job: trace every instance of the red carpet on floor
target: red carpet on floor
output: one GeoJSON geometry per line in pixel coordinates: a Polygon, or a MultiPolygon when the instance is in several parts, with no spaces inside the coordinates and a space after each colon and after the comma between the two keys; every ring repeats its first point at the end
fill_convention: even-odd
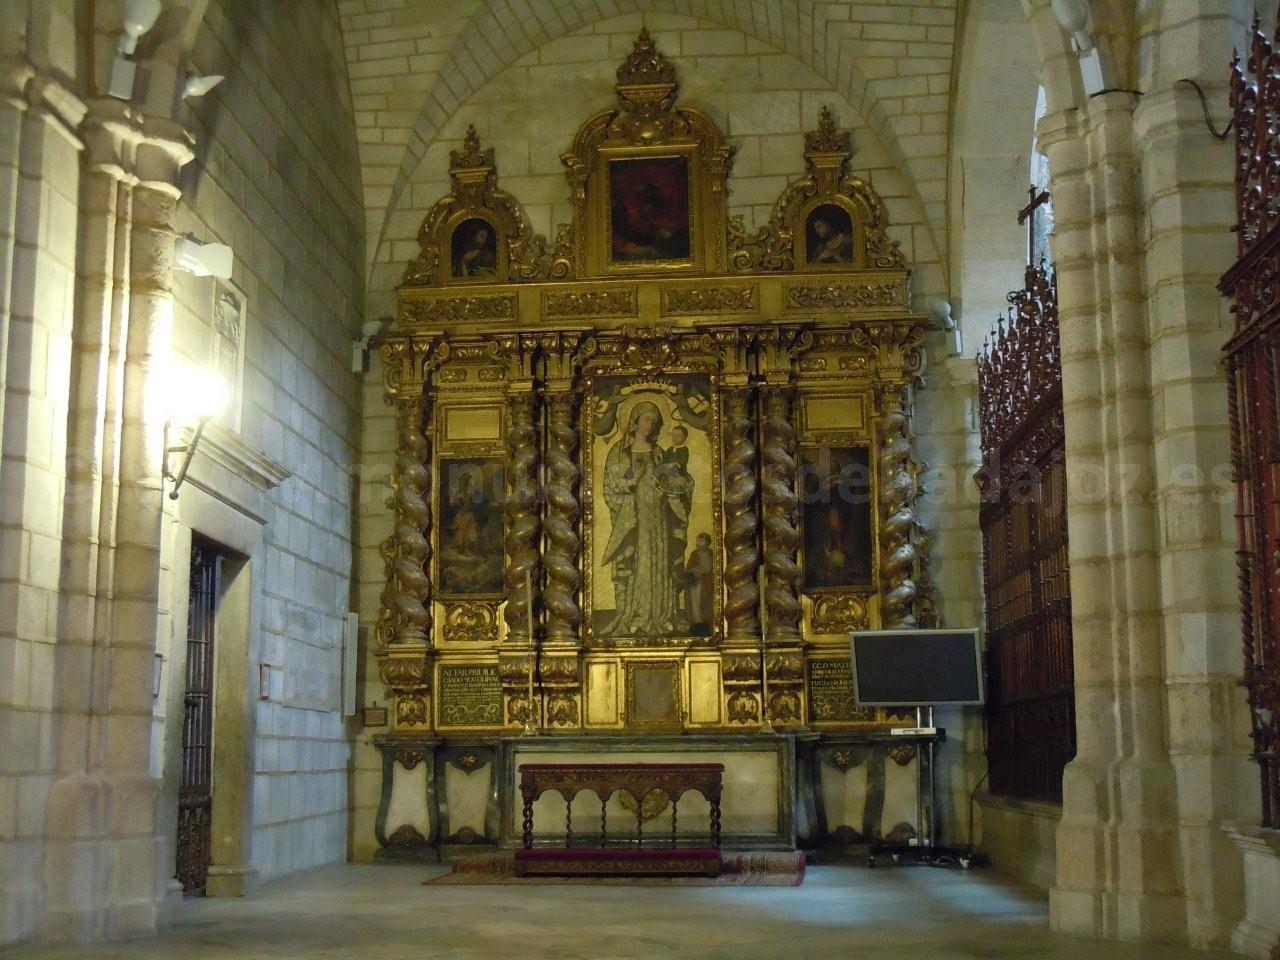
{"type": "Polygon", "coordinates": [[[511,852],[501,852],[464,858],[454,863],[447,874],[425,880],[425,885],[574,884],[636,886],[798,886],[803,882],[806,862],[802,851],[774,853],[725,853],[720,875],[715,877],[628,877],[604,876],[550,877],[546,876],[526,877],[516,876],[511,852]]]}

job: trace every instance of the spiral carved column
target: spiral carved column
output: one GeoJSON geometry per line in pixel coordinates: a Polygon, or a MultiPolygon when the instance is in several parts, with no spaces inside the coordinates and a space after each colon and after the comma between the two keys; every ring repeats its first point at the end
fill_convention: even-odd
{"type": "Polygon", "coordinates": [[[529,673],[535,670],[536,650],[529,642],[534,631],[532,603],[536,603],[541,584],[539,565],[540,532],[538,476],[539,448],[536,414],[537,399],[530,382],[528,388],[508,396],[507,456],[506,475],[507,487],[504,584],[506,593],[505,620],[508,630],[506,641],[509,647],[524,646],[523,650],[500,657],[500,673],[508,705],[508,720],[522,722],[537,717],[536,702],[529,703],[529,673]]]}
{"type": "Polygon", "coordinates": [[[424,431],[424,402],[420,396],[404,396],[392,400],[397,410],[397,450],[395,471],[391,479],[392,493],[387,502],[395,515],[394,533],[382,543],[381,549],[386,565],[386,585],[382,594],[382,615],[379,627],[380,640],[385,644],[427,644],[430,628],[430,584],[426,571],[432,554],[428,534],[431,521],[429,499],[430,477],[426,466],[429,450],[424,431]]]}
{"type": "Polygon", "coordinates": [[[530,632],[530,594],[526,584],[532,582],[532,594],[535,598],[540,590],[539,561],[538,469],[539,453],[535,414],[536,397],[531,393],[512,396],[508,400],[506,533],[505,537],[506,567],[504,581],[507,600],[504,617],[509,630],[508,641],[514,643],[527,642],[530,632]]]}
{"type": "Polygon", "coordinates": [[[725,488],[723,498],[725,525],[724,541],[726,560],[724,575],[726,596],[724,608],[729,641],[758,639],[760,631],[758,612],[759,591],[756,574],[759,565],[756,467],[757,453],[752,391],[747,387],[730,392],[726,398],[727,441],[724,456],[725,488]]]}
{"type": "Polygon", "coordinates": [[[578,533],[580,510],[578,495],[579,471],[575,461],[579,438],[575,423],[577,401],[573,394],[559,394],[549,400],[547,464],[548,468],[547,507],[544,528],[547,544],[544,556],[547,578],[542,600],[547,611],[546,638],[548,643],[576,643],[581,617],[578,601],[578,591],[581,578],[578,567],[580,540],[578,533]]]}
{"type": "Polygon", "coordinates": [[[915,627],[914,602],[918,591],[913,579],[916,555],[911,535],[916,525],[914,510],[916,483],[910,463],[909,402],[908,387],[889,388],[883,393],[880,440],[880,493],[882,517],[882,622],[885,627],[915,627]]]}
{"type": "Polygon", "coordinates": [[[794,389],[788,386],[768,386],[763,389],[762,500],[764,524],[766,639],[769,643],[799,639],[800,601],[798,596],[799,572],[796,558],[799,541],[798,522],[798,500],[795,488],[797,471],[795,455],[797,435],[793,422],[794,389]]]}
{"type": "Polygon", "coordinates": [[[576,421],[578,398],[574,392],[557,392],[548,398],[547,437],[547,502],[543,525],[545,544],[543,560],[547,576],[542,600],[546,611],[546,630],[540,679],[546,700],[546,723],[551,727],[569,728],[578,726],[581,715],[579,696],[581,689],[578,645],[581,616],[578,596],[581,579],[578,565],[581,542],[578,531],[581,509],[578,495],[579,471],[576,461],[579,439],[576,421]]]}

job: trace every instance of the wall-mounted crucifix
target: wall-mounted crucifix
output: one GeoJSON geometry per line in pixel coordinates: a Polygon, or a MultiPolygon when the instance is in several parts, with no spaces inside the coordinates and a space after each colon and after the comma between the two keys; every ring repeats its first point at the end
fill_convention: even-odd
{"type": "MultiPolygon", "coordinates": [[[[1018,212],[1018,224],[1027,226],[1028,232],[1028,264],[1033,265],[1037,264],[1037,242],[1040,238],[1038,234],[1039,219],[1038,212],[1041,207],[1048,207],[1050,203],[1050,194],[1033,183],[1028,190],[1029,204],[1018,212]]],[[[1047,259],[1047,241],[1041,256],[1047,259]]]]}

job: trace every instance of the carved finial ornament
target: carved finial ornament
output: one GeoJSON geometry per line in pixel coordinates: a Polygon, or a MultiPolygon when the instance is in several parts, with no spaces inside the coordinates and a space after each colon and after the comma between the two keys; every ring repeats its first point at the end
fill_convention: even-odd
{"type": "Polygon", "coordinates": [[[675,68],[657,48],[647,29],[642,29],[634,44],[632,52],[619,67],[616,74],[619,86],[648,85],[657,85],[661,84],[675,86],[676,80],[675,68]]]}
{"type": "Polygon", "coordinates": [[[489,168],[494,168],[494,151],[492,147],[482,149],[476,128],[473,124],[469,124],[464,139],[462,151],[455,150],[450,152],[451,167],[455,170],[489,168]]]}
{"type": "Polygon", "coordinates": [[[850,132],[838,130],[834,116],[829,106],[825,105],[821,109],[818,128],[805,134],[805,148],[806,156],[817,154],[839,154],[852,155],[852,144],[850,132]]]}

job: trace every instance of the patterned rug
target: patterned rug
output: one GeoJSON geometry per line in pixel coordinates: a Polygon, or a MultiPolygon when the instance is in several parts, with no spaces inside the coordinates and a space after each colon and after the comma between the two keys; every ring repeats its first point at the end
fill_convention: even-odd
{"type": "Polygon", "coordinates": [[[569,877],[519,877],[515,875],[511,852],[504,852],[467,857],[455,862],[448,873],[425,880],[423,885],[579,884],[633,886],[798,886],[803,882],[806,862],[804,852],[796,851],[780,853],[745,853],[724,855],[722,873],[716,877],[623,877],[591,876],[569,877]]]}

